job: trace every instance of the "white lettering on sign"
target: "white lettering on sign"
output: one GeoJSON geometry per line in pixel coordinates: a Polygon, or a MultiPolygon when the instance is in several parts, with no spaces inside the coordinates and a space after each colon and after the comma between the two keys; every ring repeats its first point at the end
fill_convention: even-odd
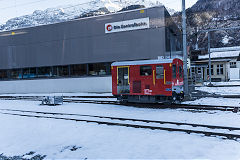
{"type": "Polygon", "coordinates": [[[144,94],[147,95],[151,95],[152,94],[152,90],[148,89],[144,89],[144,94]]]}
{"type": "Polygon", "coordinates": [[[135,30],[144,29],[149,28],[150,24],[149,26],[149,17],[145,18],[143,18],[130,20],[117,22],[109,23],[105,24],[105,33],[110,33],[119,32],[135,30]]]}

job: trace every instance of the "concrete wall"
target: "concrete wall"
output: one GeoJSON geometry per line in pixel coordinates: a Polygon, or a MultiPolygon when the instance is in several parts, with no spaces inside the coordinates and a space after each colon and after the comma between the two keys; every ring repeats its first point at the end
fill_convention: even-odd
{"type": "Polygon", "coordinates": [[[7,81],[2,81],[0,84],[0,93],[2,94],[15,93],[59,93],[80,92],[111,92],[112,90],[112,79],[109,75],[109,77],[97,77],[77,78],[55,79],[30,80],[7,81]]]}

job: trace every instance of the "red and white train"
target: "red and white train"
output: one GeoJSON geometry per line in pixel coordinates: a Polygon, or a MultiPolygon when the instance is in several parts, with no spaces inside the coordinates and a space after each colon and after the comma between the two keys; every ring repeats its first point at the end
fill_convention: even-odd
{"type": "Polygon", "coordinates": [[[179,59],[175,58],[176,59],[166,59],[150,60],[136,61],[114,62],[111,67],[112,71],[112,94],[116,97],[121,101],[130,102],[150,103],[167,102],[174,102],[178,100],[180,101],[184,99],[183,84],[183,61],[179,59]]]}

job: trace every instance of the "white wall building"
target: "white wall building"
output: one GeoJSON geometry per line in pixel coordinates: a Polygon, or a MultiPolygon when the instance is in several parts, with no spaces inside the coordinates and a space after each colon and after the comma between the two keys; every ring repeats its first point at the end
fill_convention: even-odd
{"type": "MultiPolygon", "coordinates": [[[[240,56],[239,58],[240,51],[240,47],[226,47],[224,48],[213,48],[209,51],[211,51],[211,65],[212,81],[220,81],[239,80],[240,78],[240,56]]],[[[209,77],[209,71],[208,67],[209,59],[209,54],[205,54],[207,55],[199,55],[197,61],[192,62],[191,71],[193,75],[197,75],[199,77],[204,81],[208,81],[209,77]]]]}

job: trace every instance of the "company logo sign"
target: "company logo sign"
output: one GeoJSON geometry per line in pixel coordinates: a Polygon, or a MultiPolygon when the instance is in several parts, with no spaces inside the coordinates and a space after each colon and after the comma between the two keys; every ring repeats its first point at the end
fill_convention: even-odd
{"type": "Polygon", "coordinates": [[[148,89],[144,89],[144,94],[147,95],[152,95],[152,90],[148,89]]]}
{"type": "Polygon", "coordinates": [[[130,20],[117,22],[109,23],[105,24],[105,33],[110,33],[119,32],[135,30],[144,29],[149,28],[149,17],[145,18],[143,18],[130,20]]]}
{"type": "Polygon", "coordinates": [[[107,25],[106,29],[108,30],[106,31],[110,31],[108,32],[112,31],[112,25],[107,25]]]}

